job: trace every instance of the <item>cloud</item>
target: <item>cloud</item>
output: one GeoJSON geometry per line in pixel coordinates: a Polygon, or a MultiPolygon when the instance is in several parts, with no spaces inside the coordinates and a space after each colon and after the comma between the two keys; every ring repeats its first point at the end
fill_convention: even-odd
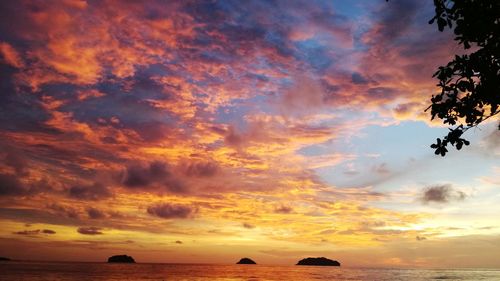
{"type": "Polygon", "coordinates": [[[131,188],[147,186],[155,182],[158,182],[164,180],[170,176],[170,172],[166,164],[162,162],[153,162],[147,165],[133,164],[135,165],[128,166],[124,175],[123,182],[124,185],[131,188]]]}
{"type": "Polygon", "coordinates": [[[465,193],[459,190],[455,190],[450,184],[446,184],[442,185],[438,185],[426,187],[423,191],[422,195],[421,195],[420,199],[424,204],[431,203],[447,203],[451,201],[459,201],[464,200],[467,196],[465,193]]]}
{"type": "MultiPolygon", "coordinates": [[[[360,103],[364,109],[368,106],[376,108],[380,111],[391,110],[394,118],[406,120],[423,120],[429,122],[430,116],[422,111],[427,107],[429,96],[422,93],[431,92],[435,89],[431,76],[440,64],[446,64],[446,59],[451,56],[450,51],[455,45],[450,34],[437,32],[437,28],[426,23],[432,16],[432,3],[412,0],[403,0],[392,3],[379,3],[370,16],[370,27],[361,36],[361,41],[368,49],[362,53],[360,62],[355,69],[361,77],[351,77],[353,84],[351,88],[360,95],[353,96],[352,103],[360,103]],[[367,78],[367,83],[362,79],[357,78],[367,78]],[[395,105],[396,101],[400,105],[395,105]]],[[[345,88],[345,83],[339,83],[345,88]]]]}
{"type": "Polygon", "coordinates": [[[47,204],[46,207],[48,209],[56,212],[58,216],[61,216],[62,215],[69,218],[77,219],[79,218],[79,214],[78,210],[74,208],[69,206],[63,205],[56,203],[50,203],[52,204],[47,204]]]}
{"type": "Polygon", "coordinates": [[[99,183],[95,183],[91,185],[76,185],[69,188],[68,193],[69,197],[81,200],[88,200],[95,201],[105,199],[111,197],[113,194],[108,188],[103,185],[99,183]]]}
{"type": "Polygon", "coordinates": [[[188,205],[175,204],[167,203],[158,203],[160,204],[153,205],[147,208],[147,212],[148,214],[157,216],[161,218],[170,219],[179,218],[183,219],[192,217],[198,211],[192,207],[188,205]]]}
{"type": "Polygon", "coordinates": [[[169,126],[161,122],[157,121],[149,121],[145,122],[133,124],[130,124],[130,126],[133,130],[139,134],[143,141],[150,143],[159,141],[164,139],[168,136],[177,133],[169,126]]]}
{"type": "Polygon", "coordinates": [[[488,154],[493,155],[495,156],[500,154],[500,132],[497,128],[493,128],[492,132],[489,134],[487,134],[481,142],[481,144],[488,153],[488,154]]]}
{"type": "MultiPolygon", "coordinates": [[[[156,191],[169,191],[173,193],[186,193],[188,190],[186,186],[179,178],[175,176],[166,163],[158,161],[152,161],[154,162],[143,164],[135,164],[128,166],[123,174],[122,180],[122,184],[129,189],[148,189],[153,187],[157,187],[156,191]]],[[[209,173],[210,171],[197,170],[194,167],[193,171],[209,173]]]]}
{"type": "Polygon", "coordinates": [[[20,182],[16,176],[8,174],[0,174],[0,196],[8,196],[25,195],[29,193],[29,189],[26,188],[25,185],[20,182]]]}
{"type": "Polygon", "coordinates": [[[400,90],[396,88],[384,87],[375,87],[367,89],[367,97],[372,101],[387,101],[392,100],[400,94],[400,90]]]}
{"type": "Polygon", "coordinates": [[[355,72],[353,73],[352,74],[351,79],[354,84],[368,84],[369,82],[370,81],[361,74],[362,73],[355,72]]]}
{"type": "Polygon", "coordinates": [[[24,223],[29,223],[36,224],[34,223],[57,225],[74,225],[78,223],[78,220],[74,218],[70,218],[65,215],[57,214],[39,209],[29,208],[0,208],[0,219],[12,221],[18,221],[24,223]]]}
{"type": "Polygon", "coordinates": [[[379,21],[380,27],[376,30],[377,38],[378,40],[391,41],[403,35],[410,27],[413,21],[417,14],[417,10],[419,6],[418,1],[412,0],[403,0],[391,3],[382,8],[378,15],[379,17],[379,21]]]}
{"type": "Polygon", "coordinates": [[[323,235],[327,235],[336,234],[338,231],[335,229],[325,229],[327,230],[322,230],[319,234],[323,235]]]}
{"type": "Polygon", "coordinates": [[[380,163],[382,164],[378,164],[372,167],[372,171],[378,174],[385,175],[390,174],[390,169],[388,167],[387,163],[380,163]]]}
{"type": "Polygon", "coordinates": [[[219,170],[219,168],[217,164],[213,162],[195,162],[187,165],[185,172],[186,176],[205,177],[211,177],[215,175],[219,170]]]}
{"type": "Polygon", "coordinates": [[[20,177],[27,176],[29,173],[28,164],[26,159],[19,154],[21,153],[9,151],[11,152],[8,152],[4,159],[5,163],[6,164],[14,169],[16,175],[20,177]]]}
{"type": "Polygon", "coordinates": [[[287,111],[292,111],[298,113],[306,113],[321,107],[325,105],[326,94],[320,82],[317,80],[310,77],[303,76],[295,77],[294,84],[286,91],[285,91],[282,97],[281,103],[287,111]]]}
{"type": "Polygon", "coordinates": [[[276,207],[274,210],[275,213],[288,214],[289,214],[293,212],[293,208],[289,206],[283,205],[276,207]]]}
{"type": "Polygon", "coordinates": [[[249,229],[251,229],[255,228],[255,225],[253,225],[249,223],[245,223],[247,222],[243,223],[243,227],[249,229]]]}
{"type": "Polygon", "coordinates": [[[14,232],[14,234],[23,235],[35,235],[40,233],[40,230],[38,229],[36,230],[26,230],[22,231],[14,232]]]}
{"type": "Polygon", "coordinates": [[[35,236],[39,234],[48,234],[50,235],[55,234],[57,233],[53,230],[48,229],[44,229],[40,230],[41,229],[38,229],[34,230],[26,230],[14,232],[13,233],[18,235],[35,236]]]}
{"type": "Polygon", "coordinates": [[[86,235],[101,235],[104,233],[100,230],[102,230],[102,228],[96,227],[79,227],[77,230],[78,233],[86,235]]]}
{"type": "Polygon", "coordinates": [[[11,196],[15,197],[20,196],[29,196],[37,194],[43,192],[51,192],[52,190],[50,185],[44,180],[35,181],[27,182],[21,182],[19,176],[11,174],[0,173],[0,196],[11,196]]]}
{"type": "MultiPolygon", "coordinates": [[[[237,146],[241,145],[244,141],[244,137],[237,133],[233,126],[230,126],[228,129],[224,138],[225,143],[226,143],[231,146],[237,146]]],[[[216,129],[215,126],[214,129],[216,129]]]]}
{"type": "Polygon", "coordinates": [[[413,117],[413,118],[420,117],[425,120],[429,120],[428,116],[423,114],[425,109],[427,105],[425,103],[413,102],[410,102],[406,103],[399,104],[393,109],[393,113],[396,118],[403,119],[409,119],[413,117]]]}
{"type": "Polygon", "coordinates": [[[19,68],[24,67],[24,63],[19,54],[9,43],[4,42],[0,42],[0,55],[4,56],[3,57],[3,60],[8,64],[14,67],[19,68]]]}
{"type": "Polygon", "coordinates": [[[99,219],[104,218],[106,217],[105,213],[98,209],[93,207],[88,207],[87,210],[88,217],[92,219],[99,219]]]}
{"type": "Polygon", "coordinates": [[[83,90],[77,91],[78,99],[79,101],[83,101],[87,99],[96,98],[102,97],[106,95],[98,90],[94,89],[89,89],[91,90],[83,90]]]}

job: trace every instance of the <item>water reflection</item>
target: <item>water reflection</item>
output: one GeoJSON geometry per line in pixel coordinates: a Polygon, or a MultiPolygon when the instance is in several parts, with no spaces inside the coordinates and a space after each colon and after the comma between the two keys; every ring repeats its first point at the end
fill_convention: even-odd
{"type": "Polygon", "coordinates": [[[387,269],[328,267],[300,266],[228,265],[188,264],[118,264],[96,263],[64,263],[42,262],[8,262],[0,264],[0,280],[55,281],[71,281],[94,280],[100,281],[123,280],[133,281],[154,280],[222,280],[226,281],[255,280],[300,280],[304,281],[315,280],[399,280],[403,281],[438,280],[500,280],[500,270],[482,270],[472,269],[450,270],[410,269],[387,269]]]}

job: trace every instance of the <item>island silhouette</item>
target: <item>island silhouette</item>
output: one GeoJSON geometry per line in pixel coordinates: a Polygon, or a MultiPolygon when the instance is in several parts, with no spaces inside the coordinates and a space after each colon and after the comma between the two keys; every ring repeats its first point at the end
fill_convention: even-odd
{"type": "Polygon", "coordinates": [[[249,258],[241,258],[243,259],[239,259],[241,260],[236,263],[237,264],[255,264],[257,263],[249,258]]]}
{"type": "Polygon", "coordinates": [[[340,264],[338,261],[329,259],[324,257],[319,257],[315,258],[309,257],[299,261],[296,265],[302,265],[321,266],[340,266],[340,264]]]}
{"type": "MultiPolygon", "coordinates": [[[[318,257],[314,258],[312,257],[308,257],[298,261],[296,265],[319,266],[341,266],[340,262],[323,257],[318,257]]],[[[108,258],[108,263],[136,263],[133,257],[126,255],[115,255],[108,258]]],[[[258,264],[250,258],[245,257],[239,260],[236,264],[243,264],[247,265],[258,264]]],[[[11,259],[3,257],[0,257],[0,261],[8,261],[11,259]]]]}
{"type": "Polygon", "coordinates": [[[116,255],[108,258],[108,263],[135,263],[135,261],[131,256],[123,255],[116,255]]]}
{"type": "Polygon", "coordinates": [[[11,261],[11,259],[6,257],[0,257],[0,261],[11,261]]]}

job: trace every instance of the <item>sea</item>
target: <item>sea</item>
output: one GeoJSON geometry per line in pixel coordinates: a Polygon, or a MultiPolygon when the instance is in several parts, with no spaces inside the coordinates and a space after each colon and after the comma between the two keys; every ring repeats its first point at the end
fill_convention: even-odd
{"type": "Polygon", "coordinates": [[[50,262],[27,262],[12,261],[8,262],[0,262],[0,280],[18,281],[78,281],[91,280],[104,281],[119,280],[140,281],[185,280],[222,280],[226,281],[253,280],[281,280],[288,281],[297,280],[301,281],[318,280],[368,280],[373,281],[396,280],[406,281],[449,280],[500,280],[500,269],[436,269],[356,268],[334,267],[304,266],[233,265],[201,264],[149,264],[145,263],[129,264],[50,262]]]}

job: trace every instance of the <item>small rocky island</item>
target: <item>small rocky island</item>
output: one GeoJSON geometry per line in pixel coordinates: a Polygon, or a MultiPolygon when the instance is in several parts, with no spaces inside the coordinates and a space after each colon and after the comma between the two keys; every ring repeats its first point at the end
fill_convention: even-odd
{"type": "Polygon", "coordinates": [[[314,258],[308,257],[310,258],[306,258],[299,261],[296,265],[302,265],[321,266],[340,266],[340,264],[339,262],[335,260],[331,260],[327,258],[323,257],[314,258]]]}
{"type": "Polygon", "coordinates": [[[239,259],[241,260],[236,263],[238,264],[256,264],[256,262],[248,258],[241,258],[243,259],[239,259]]]}
{"type": "Polygon", "coordinates": [[[6,257],[0,257],[0,261],[11,261],[11,259],[6,257]]]}
{"type": "Polygon", "coordinates": [[[116,255],[108,258],[108,263],[135,263],[135,261],[131,256],[123,255],[116,255]]]}

